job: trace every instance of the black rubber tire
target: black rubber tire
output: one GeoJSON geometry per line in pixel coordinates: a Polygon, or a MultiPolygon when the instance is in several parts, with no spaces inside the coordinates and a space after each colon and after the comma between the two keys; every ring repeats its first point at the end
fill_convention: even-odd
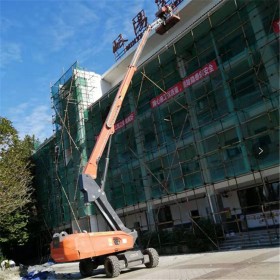
{"type": "Polygon", "coordinates": [[[113,255],[112,256],[108,256],[105,260],[104,265],[106,276],[109,278],[113,278],[119,276],[121,271],[119,261],[117,257],[113,255]]]}
{"type": "Polygon", "coordinates": [[[143,255],[148,255],[150,260],[147,264],[146,262],[145,265],[147,268],[153,268],[157,266],[158,266],[159,262],[159,256],[157,252],[154,248],[148,248],[143,251],[143,255]]]}
{"type": "Polygon", "coordinates": [[[79,266],[80,274],[84,277],[88,277],[93,275],[93,270],[97,268],[99,266],[97,265],[89,258],[88,259],[84,259],[79,262],[79,266]]]}

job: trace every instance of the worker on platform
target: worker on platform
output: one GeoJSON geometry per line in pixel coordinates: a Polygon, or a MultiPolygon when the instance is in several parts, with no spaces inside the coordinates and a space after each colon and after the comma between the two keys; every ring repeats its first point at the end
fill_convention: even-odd
{"type": "Polygon", "coordinates": [[[173,11],[172,6],[170,5],[166,5],[164,6],[163,6],[157,14],[158,18],[160,18],[163,22],[164,26],[166,23],[167,18],[171,15],[172,17],[173,11]]]}

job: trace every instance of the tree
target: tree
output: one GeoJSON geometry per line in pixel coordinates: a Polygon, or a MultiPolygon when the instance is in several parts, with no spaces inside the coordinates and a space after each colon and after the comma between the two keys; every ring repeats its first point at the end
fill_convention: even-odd
{"type": "Polygon", "coordinates": [[[30,155],[31,157],[34,140],[34,137],[27,136],[22,140],[20,140],[17,132],[8,119],[0,117],[0,246],[5,243],[17,245],[23,245],[28,239],[28,234],[27,225],[29,217],[31,197],[32,193],[32,177],[30,155]]]}

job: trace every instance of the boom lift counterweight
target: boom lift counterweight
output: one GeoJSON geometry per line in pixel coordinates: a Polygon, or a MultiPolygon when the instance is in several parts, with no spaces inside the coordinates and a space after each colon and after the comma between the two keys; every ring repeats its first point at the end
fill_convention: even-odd
{"type": "Polygon", "coordinates": [[[159,261],[158,253],[155,249],[149,248],[142,251],[133,249],[137,236],[137,231],[128,229],[123,223],[108,201],[104,191],[104,187],[106,176],[106,171],[100,187],[95,180],[97,176],[98,163],[101,157],[109,139],[114,132],[114,125],[131,81],[137,69],[137,65],[143,49],[148,39],[150,32],[155,28],[157,33],[162,34],[179,21],[179,17],[174,15],[169,7],[165,7],[159,11],[156,15],[158,19],[147,27],[137,48],[123,80],[120,86],[98,138],[91,155],[79,179],[80,188],[84,195],[84,203],[95,203],[105,220],[106,220],[112,231],[102,232],[86,232],[70,234],[69,235],[65,232],[54,234],[51,246],[51,256],[57,262],[80,261],[79,265],[81,276],[91,276],[94,270],[100,265],[104,265],[105,270],[107,277],[117,277],[120,273],[122,269],[142,264],[149,268],[156,267],[159,261]]]}

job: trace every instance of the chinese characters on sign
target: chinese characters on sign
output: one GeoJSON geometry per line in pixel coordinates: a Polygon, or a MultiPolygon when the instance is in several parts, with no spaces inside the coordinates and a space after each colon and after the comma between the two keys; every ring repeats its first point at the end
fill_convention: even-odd
{"type": "Polygon", "coordinates": [[[136,36],[136,37],[142,33],[144,32],[147,27],[147,16],[146,18],[144,10],[142,10],[136,15],[137,16],[133,18],[132,23],[133,21],[134,32],[136,36]]]}
{"type": "MultiPolygon", "coordinates": [[[[132,20],[134,31],[136,37],[126,45],[127,40],[123,38],[122,34],[119,35],[113,42],[113,52],[115,56],[116,61],[117,60],[121,57],[131,48],[139,41],[140,41],[142,37],[144,32],[147,28],[148,24],[148,20],[145,14],[144,10],[141,10],[132,20]]],[[[168,0],[155,0],[155,2],[159,7],[162,6],[171,4],[173,8],[175,8],[184,0],[174,0],[176,1],[168,0]]]]}
{"type": "Polygon", "coordinates": [[[168,0],[155,0],[156,5],[157,3],[158,8],[160,8],[164,6],[169,5],[173,7],[171,8],[176,8],[179,4],[183,2],[183,0],[174,0],[176,1],[168,0]]]}
{"type": "Polygon", "coordinates": [[[127,51],[134,46],[137,42],[141,40],[142,36],[148,25],[144,10],[142,10],[132,19],[134,30],[134,32],[136,36],[134,39],[125,46],[125,42],[129,41],[124,39],[123,38],[121,33],[113,42],[113,52],[115,56],[116,61],[117,60],[127,51]]]}
{"type": "Polygon", "coordinates": [[[150,101],[150,107],[153,108],[157,107],[161,105],[170,99],[177,95],[185,89],[189,87],[204,78],[210,75],[210,74],[218,69],[217,65],[215,60],[212,61],[190,75],[183,79],[183,81],[178,83],[170,88],[165,92],[162,93],[150,101]]]}
{"type": "Polygon", "coordinates": [[[163,0],[155,0],[156,5],[157,3],[158,8],[160,8],[168,4],[171,4],[166,2],[170,2],[170,0],[169,1],[163,0]]]}
{"type": "Polygon", "coordinates": [[[154,108],[159,106],[164,103],[168,100],[172,98],[178,94],[183,91],[183,86],[182,82],[177,83],[177,84],[170,88],[165,92],[159,95],[151,100],[150,103],[151,108],[154,108]]]}
{"type": "Polygon", "coordinates": [[[117,132],[117,131],[125,126],[130,123],[134,121],[135,117],[135,113],[133,112],[131,113],[124,119],[115,124],[114,129],[115,127],[115,132],[117,132]]]}
{"type": "Polygon", "coordinates": [[[266,212],[258,213],[246,215],[247,224],[248,228],[251,228],[264,227],[268,225],[270,226],[273,225],[279,225],[280,221],[280,211],[278,210],[273,210],[269,212],[266,212]]]}
{"type": "Polygon", "coordinates": [[[211,73],[217,70],[217,65],[215,60],[213,60],[202,68],[196,71],[187,77],[183,80],[183,87],[186,88],[187,88],[192,85],[199,81],[205,77],[209,76],[211,73]]]}
{"type": "Polygon", "coordinates": [[[148,24],[147,22],[147,18],[145,15],[145,14],[144,10],[142,10],[133,18],[132,23],[133,21],[134,32],[136,37],[130,42],[125,47],[125,52],[127,51],[134,46],[137,42],[141,40],[142,37],[144,32],[146,29],[148,24]]]}
{"type": "Polygon", "coordinates": [[[185,0],[176,0],[173,2],[173,6],[176,7],[184,1],[185,0]]]}
{"type": "Polygon", "coordinates": [[[125,51],[127,51],[131,48],[142,38],[143,34],[147,27],[147,18],[145,15],[145,14],[144,10],[142,10],[133,18],[132,23],[133,21],[134,32],[136,36],[125,48],[125,51]]]}
{"type": "Polygon", "coordinates": [[[273,21],[273,30],[275,34],[276,32],[276,34],[280,33],[280,19],[276,19],[278,20],[273,21]]]}
{"type": "MultiPolygon", "coordinates": [[[[125,119],[124,119],[120,121],[114,125],[115,132],[116,132],[130,123],[132,123],[135,119],[135,112],[130,113],[125,119]]],[[[97,141],[99,136],[98,134],[96,137],[95,135],[95,141],[97,141]]]]}
{"type": "Polygon", "coordinates": [[[123,55],[125,51],[124,47],[124,43],[129,40],[127,40],[122,37],[122,34],[119,34],[117,38],[113,41],[113,53],[115,54],[115,58],[117,59],[123,55]]]}

